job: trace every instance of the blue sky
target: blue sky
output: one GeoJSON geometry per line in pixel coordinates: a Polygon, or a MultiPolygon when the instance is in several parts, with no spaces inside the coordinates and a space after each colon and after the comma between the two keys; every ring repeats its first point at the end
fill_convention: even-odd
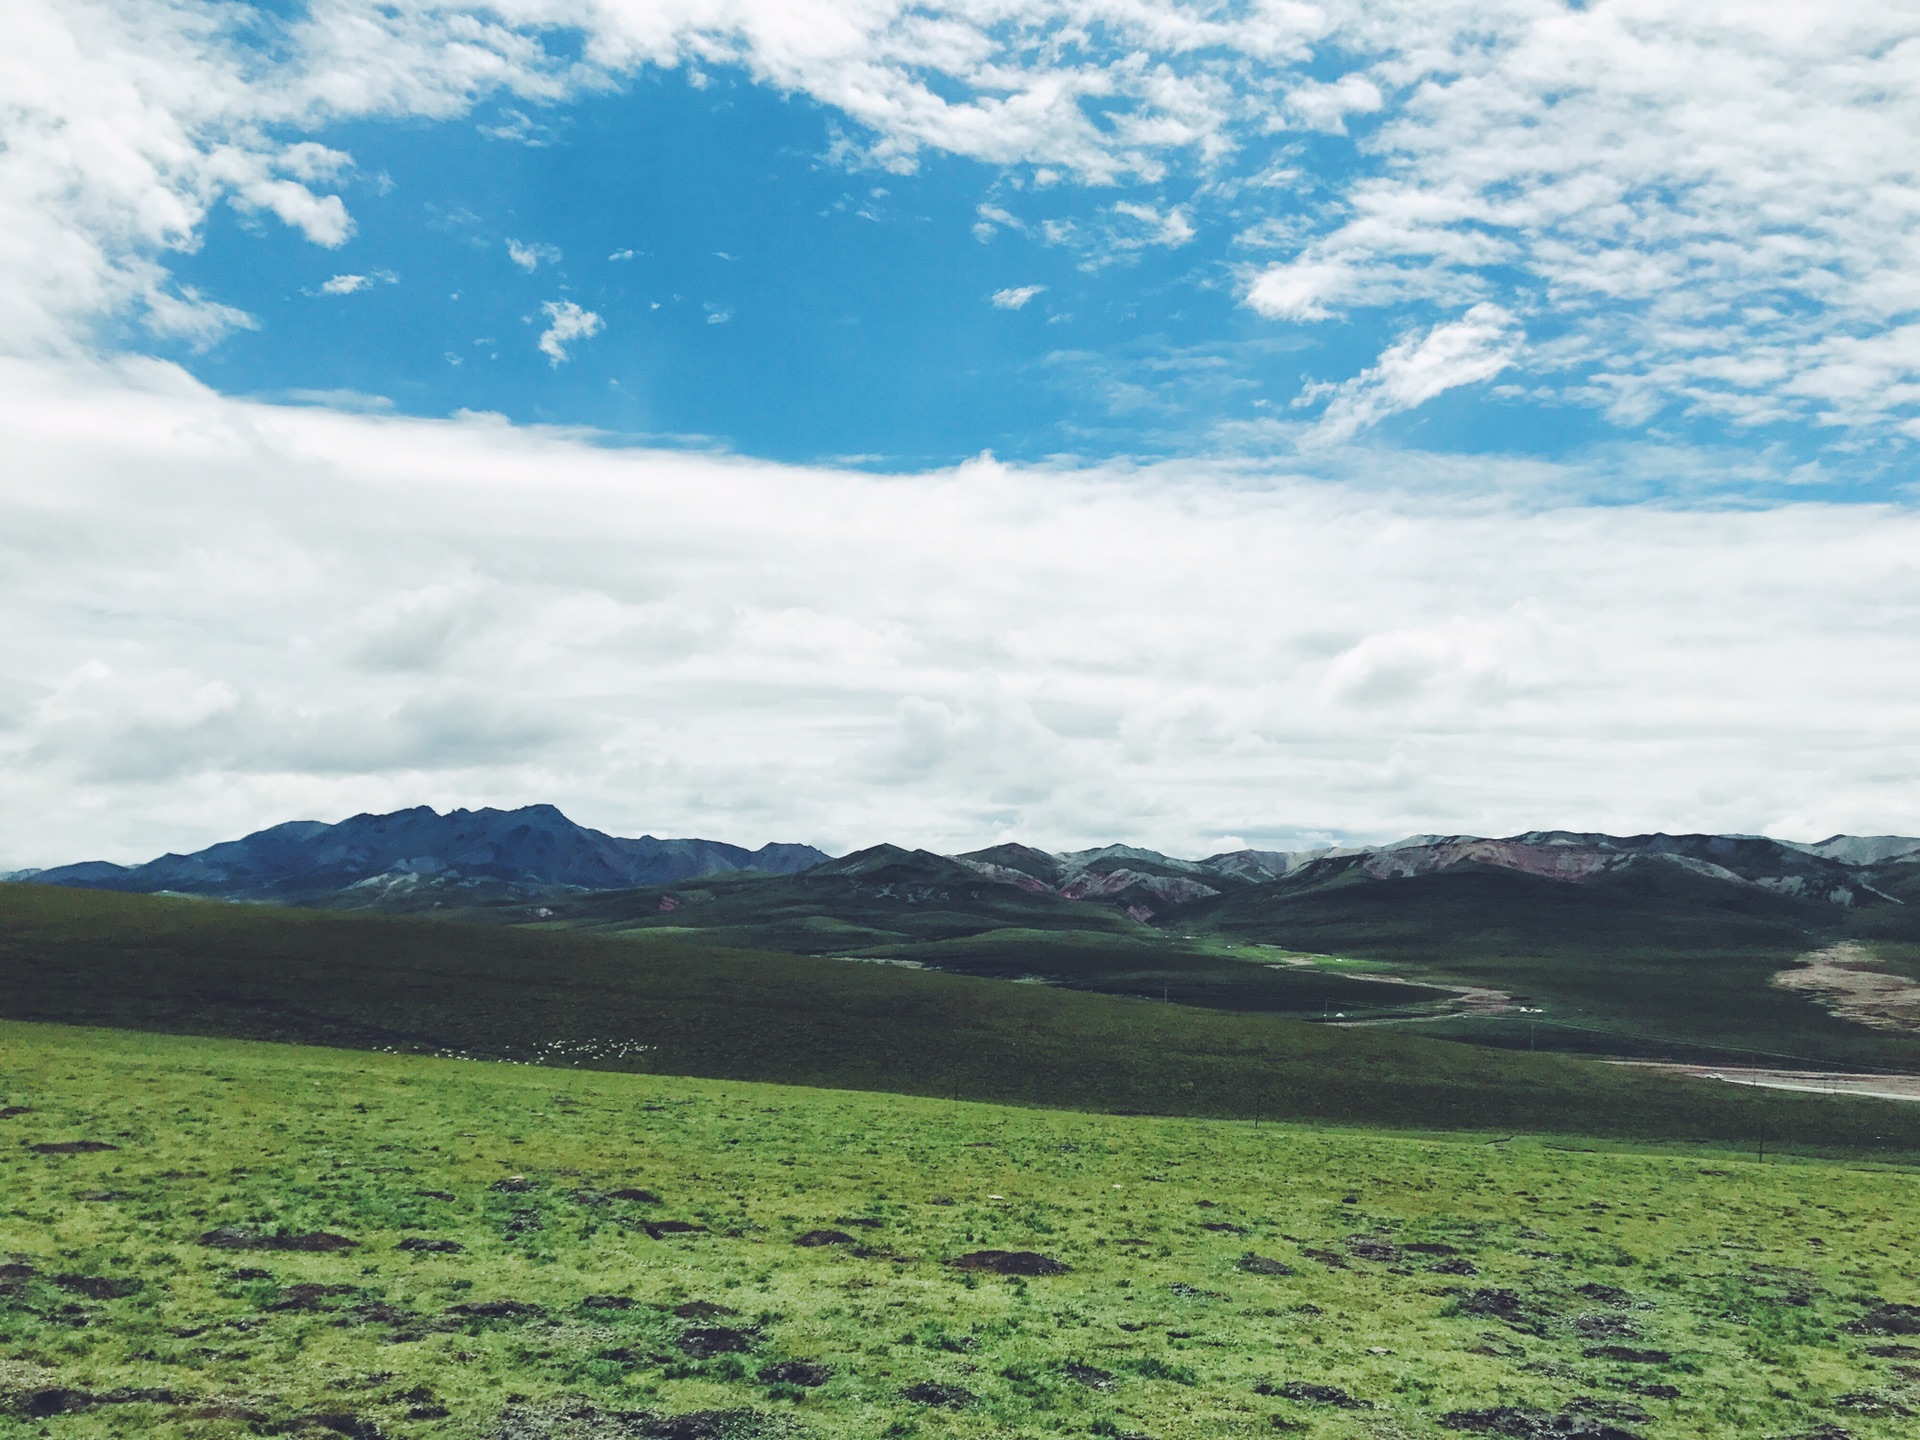
{"type": "MultiPolygon", "coordinates": [[[[1389,293],[1308,315],[1254,304],[1262,268],[1300,262],[1353,225],[1362,190],[1406,182],[1422,140],[1382,138],[1413,122],[1390,104],[1304,124],[1237,125],[1219,156],[1172,145],[1142,174],[1077,175],[1046,163],[1000,163],[920,145],[907,164],[874,162],[874,128],[794,87],[768,84],[747,65],[637,67],[553,101],[485,94],[453,117],[342,118],[297,132],[350,158],[333,177],[353,234],[329,249],[253,206],[212,205],[192,242],[163,258],[176,282],[250,317],[215,340],[152,346],[227,393],[282,397],[355,392],[414,415],[485,409],[522,421],[592,426],[618,437],[715,445],[762,458],[914,470],[988,451],[1010,459],[1238,455],[1324,464],[1311,424],[1396,343],[1414,343],[1481,303],[1497,314],[1495,374],[1453,376],[1428,399],[1388,405],[1341,436],[1376,449],[1581,461],[1598,493],[1768,499],[1817,483],[1838,496],[1876,498],[1904,490],[1908,441],[1895,424],[1838,425],[1802,400],[1780,415],[1778,383],[1723,383],[1756,328],[1692,315],[1695,337],[1634,346],[1649,300],[1579,292],[1548,243],[1605,253],[1572,215],[1526,217],[1507,229],[1478,219],[1450,227],[1449,241],[1503,252],[1422,286],[1403,283],[1413,225],[1363,258],[1389,293]],[[555,304],[596,317],[557,357],[538,348],[555,304]],[[1637,404],[1609,410],[1595,376],[1642,370],[1637,404]],[[1731,405],[1687,393],[1713,367],[1731,405]],[[1734,462],[1661,466],[1671,446],[1734,462]]],[[[1623,180],[1646,232],[1704,230],[1722,250],[1763,246],[1807,229],[1736,211],[1657,171],[1623,180]]],[[[1790,266],[1743,276],[1723,255],[1709,262],[1713,308],[1836,310],[1790,266]]],[[[1365,72],[1360,58],[1331,47],[1298,66],[1303,85],[1365,72]]],[[[1641,256],[1641,262],[1685,268],[1679,244],[1641,256]]],[[[563,55],[578,36],[546,31],[547,50],[563,55]]],[[[1497,206],[1501,177],[1480,198],[1497,206]]]]}
{"type": "Polygon", "coordinates": [[[1912,490],[1920,417],[1920,25],[1885,3],[1716,7],[1658,0],[292,0],[24,0],[0,76],[0,867],[186,849],[281,820],[404,807],[550,802],[605,830],[824,845],[1142,842],[1175,852],[1544,828],[1920,833],[1920,520],[1912,490]]]}
{"type": "Polygon", "coordinates": [[[696,87],[676,70],[552,111],[498,105],[451,123],[337,126],[318,138],[355,156],[354,238],[324,251],[275,223],[216,210],[200,250],[172,264],[181,279],[259,321],[202,352],[181,345],[171,352],[205,380],[231,392],[362,391],[421,415],[484,408],[519,420],[591,425],[622,435],[682,436],[791,462],[842,459],[901,469],[947,464],[987,449],[1008,457],[1179,453],[1203,445],[1219,421],[1252,419],[1297,394],[1308,363],[1356,369],[1369,341],[1342,335],[1314,344],[1245,310],[1236,293],[1230,228],[1220,224],[1178,246],[1127,243],[1152,225],[1119,216],[1119,241],[1098,237],[1117,202],[1167,209],[1197,181],[1177,174],[1165,185],[1035,189],[1021,174],[956,156],[929,156],[907,175],[834,158],[846,122],[821,106],[722,71],[696,87]],[[606,327],[556,364],[536,346],[554,300],[578,303],[606,327]],[[365,289],[329,296],[324,284],[340,273],[368,276],[365,289]],[[1039,233],[1050,222],[1090,233],[1052,244],[1039,233]],[[981,220],[983,205],[1021,220],[1029,233],[981,220]],[[1016,309],[993,296],[1033,288],[1016,309]]]}

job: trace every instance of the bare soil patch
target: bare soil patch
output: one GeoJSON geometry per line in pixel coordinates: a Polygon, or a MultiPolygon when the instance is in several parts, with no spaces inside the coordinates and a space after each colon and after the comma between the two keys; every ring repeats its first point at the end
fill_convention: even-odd
{"type": "Polygon", "coordinates": [[[758,1335],[754,1330],[725,1327],[700,1327],[686,1331],[677,1342],[682,1352],[693,1359],[707,1359],[722,1354],[747,1352],[758,1343],[758,1335]]]}
{"type": "Polygon", "coordinates": [[[1855,942],[1845,942],[1799,956],[1793,968],[1775,974],[1773,985],[1806,994],[1824,1006],[1834,1016],[1875,1029],[1908,1034],[1920,1033],[1920,982],[1886,970],[1868,948],[1855,942]]]}
{"type": "Polygon", "coordinates": [[[961,1255],[948,1261],[948,1265],[959,1270],[1025,1277],[1058,1275],[1068,1272],[1069,1267],[1057,1260],[1035,1252],[990,1250],[982,1250],[961,1255]]]}
{"type": "Polygon", "coordinates": [[[251,1231],[238,1227],[224,1226],[200,1234],[197,1241],[203,1247],[232,1250],[256,1250],[327,1253],[357,1248],[359,1242],[344,1236],[327,1232],[290,1233],[286,1232],[264,1233],[251,1231]]]}

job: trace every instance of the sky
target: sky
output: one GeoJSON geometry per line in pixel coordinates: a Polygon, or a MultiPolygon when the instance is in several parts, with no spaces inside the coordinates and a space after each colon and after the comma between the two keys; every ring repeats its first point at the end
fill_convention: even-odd
{"type": "Polygon", "coordinates": [[[0,74],[0,853],[0,869],[185,850],[289,818],[544,801],[609,831],[822,844],[1144,843],[1181,854],[1536,828],[1917,834],[1920,402],[1920,5],[1400,0],[1214,4],[1145,0],[499,0],[499,4],[23,0],[0,74]]]}

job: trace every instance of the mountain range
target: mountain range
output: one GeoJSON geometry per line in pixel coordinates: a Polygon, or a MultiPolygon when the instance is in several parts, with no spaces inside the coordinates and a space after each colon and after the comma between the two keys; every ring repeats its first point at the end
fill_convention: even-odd
{"type": "Polygon", "coordinates": [[[138,893],[178,893],[238,900],[320,903],[377,908],[434,898],[520,898],[562,893],[633,888],[742,871],[784,875],[806,870],[830,858],[807,844],[769,844],[755,850],[704,839],[619,838],[576,824],[551,804],[511,809],[457,809],[443,815],[423,806],[383,815],[361,814],[335,824],[292,821],[190,854],[168,854],[137,866],[88,862],[6,876],[37,883],[138,893]]]}
{"type": "Polygon", "coordinates": [[[3,877],[62,886],[360,908],[413,909],[658,887],[729,874],[837,878],[879,898],[929,899],[984,882],[1035,897],[1099,905],[1143,924],[1166,920],[1200,904],[1252,889],[1287,894],[1461,871],[1507,871],[1579,886],[1664,869],[1831,906],[1903,902],[1880,882],[1920,863],[1920,837],[1838,835],[1812,845],[1748,835],[1625,836],[1542,830],[1503,838],[1423,835],[1379,846],[1280,851],[1241,849],[1192,861],[1122,844],[1058,854],[1008,843],[951,856],[881,844],[837,859],[807,844],[769,844],[754,850],[706,839],[620,838],[576,824],[550,804],[511,809],[458,809],[441,815],[425,805],[384,815],[361,814],[335,824],[296,820],[186,855],[170,854],[137,866],[87,862],[3,877]]]}

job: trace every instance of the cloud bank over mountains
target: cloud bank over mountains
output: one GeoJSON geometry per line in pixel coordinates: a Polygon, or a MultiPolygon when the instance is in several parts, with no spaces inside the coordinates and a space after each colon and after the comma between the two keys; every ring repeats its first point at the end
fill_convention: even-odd
{"type": "Polygon", "coordinates": [[[979,463],[911,478],[609,446],[592,436],[471,417],[436,422],[225,399],[150,361],[65,371],[11,361],[0,368],[0,422],[11,451],[0,507],[0,866],[84,855],[127,861],[301,814],[325,818],[418,804],[553,802],[598,828],[855,846],[878,834],[950,850],[1009,836],[1058,848],[1125,838],[1177,854],[1433,831],[1504,834],[1550,822],[1623,834],[1663,828],[1786,835],[1920,830],[1909,742],[1920,720],[1910,649],[1920,618],[1920,516],[1892,507],[1807,506],[1752,512],[1518,505],[1495,497],[1427,499],[1198,462],[1062,472],[979,463]]]}

